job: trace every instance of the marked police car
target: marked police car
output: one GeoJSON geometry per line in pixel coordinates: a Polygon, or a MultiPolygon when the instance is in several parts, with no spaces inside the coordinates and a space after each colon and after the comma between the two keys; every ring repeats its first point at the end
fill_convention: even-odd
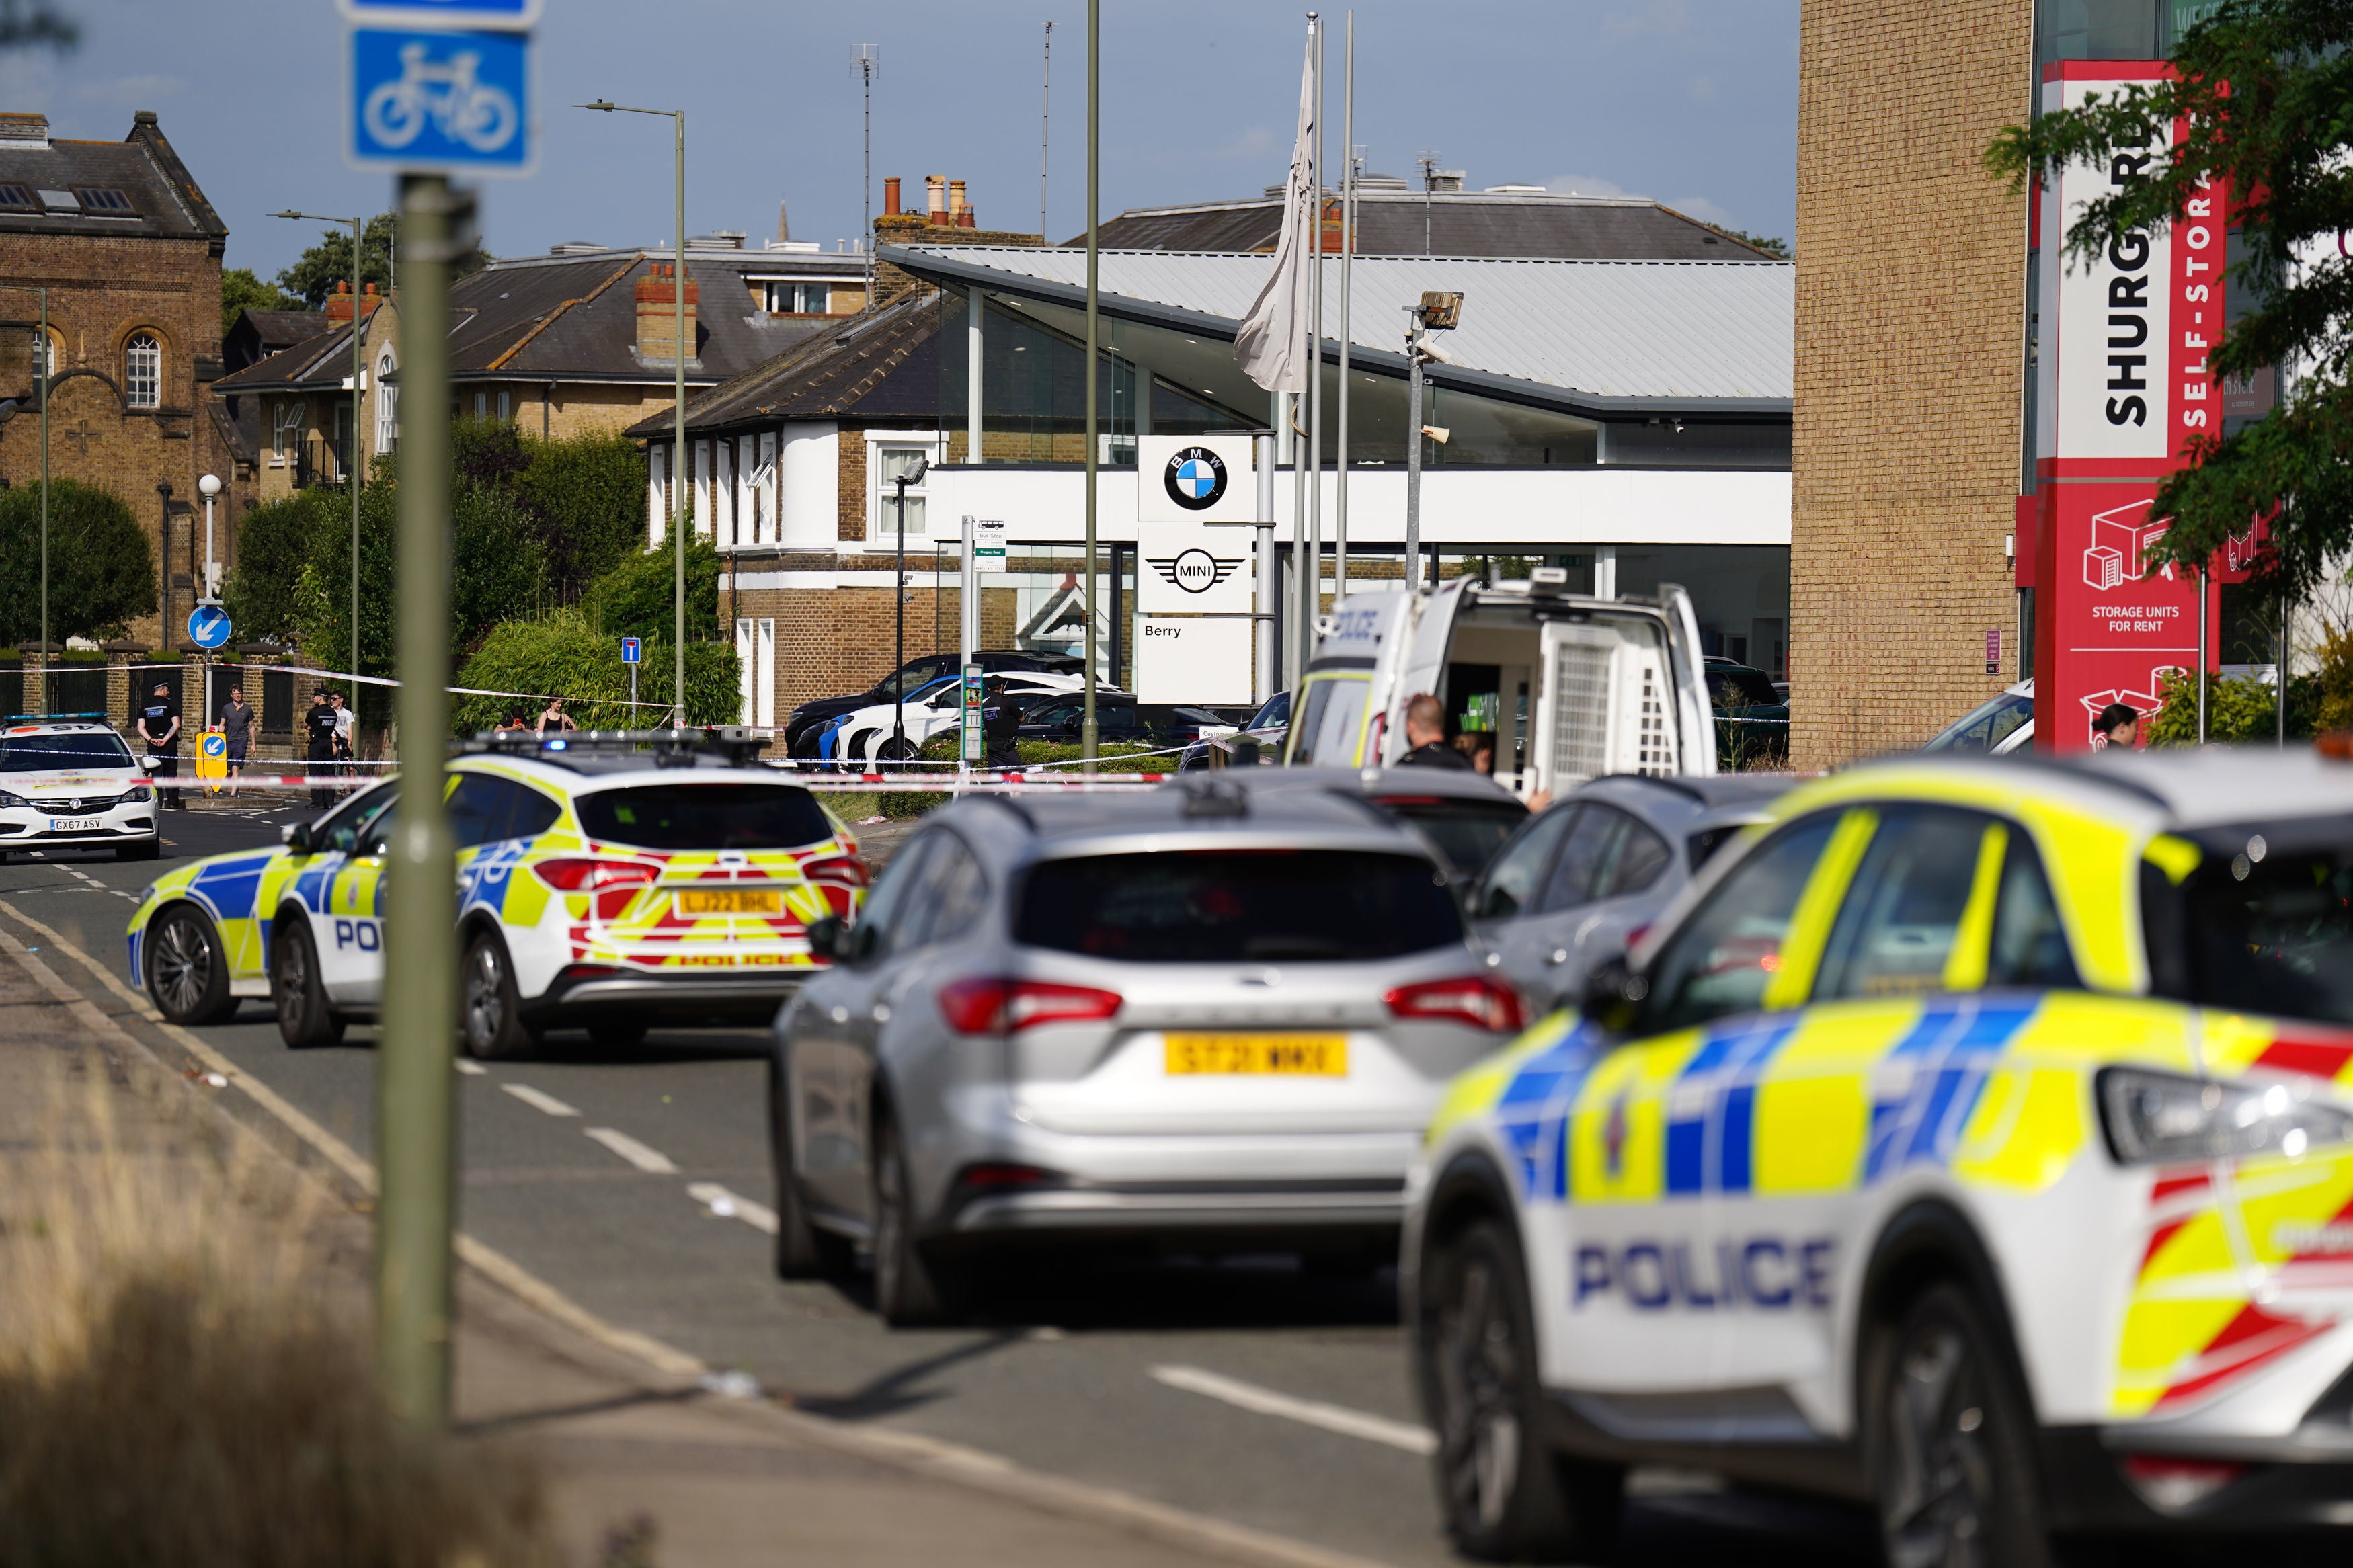
{"type": "Polygon", "coordinates": [[[1876,1501],[1891,1563],[2039,1564],[2077,1535],[2353,1525],[2353,765],[2270,751],[2073,763],[1936,760],[1864,766],[1795,790],[1685,892],[1629,960],[1596,971],[1583,1014],[1559,1013],[1451,1087],[1412,1178],[1402,1268],[1420,1392],[1439,1439],[1436,1477],[1450,1532],[1472,1555],[1516,1558],[1594,1551],[1612,1529],[1624,1465],[1659,1460],[1876,1501]]]}
{"type": "Polygon", "coordinates": [[[13,850],[111,847],[118,860],[154,859],[161,850],[156,794],[141,764],[116,732],[98,718],[55,719],[26,716],[0,729],[0,861],[13,850]]]}
{"type": "MultiPolygon", "coordinates": [[[[805,933],[814,920],[852,912],[867,880],[855,839],[807,790],[748,763],[765,741],[741,731],[485,737],[451,763],[448,805],[458,851],[463,1041],[477,1057],[524,1055],[548,1026],[585,1026],[600,1043],[634,1043],[650,1025],[767,1018],[818,965],[805,933]]],[[[173,871],[147,889],[128,930],[131,971],[174,1022],[209,1023],[230,1016],[240,997],[270,997],[286,1043],[298,1047],[337,1039],[349,1017],[373,1016],[382,995],[385,854],[402,785],[395,779],[362,791],[315,822],[290,826],[283,847],[217,856],[173,871]]]]}

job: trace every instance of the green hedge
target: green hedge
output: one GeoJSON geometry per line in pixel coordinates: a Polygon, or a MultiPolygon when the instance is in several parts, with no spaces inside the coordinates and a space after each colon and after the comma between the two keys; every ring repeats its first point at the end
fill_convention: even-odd
{"type": "MultiPolygon", "coordinates": [[[[649,710],[628,710],[629,678],[616,638],[596,628],[578,607],[565,607],[539,620],[509,622],[495,628],[460,672],[459,686],[519,692],[561,693],[575,721],[584,728],[632,729],[650,727],[649,710]]],[[[687,720],[691,724],[733,723],[739,713],[738,659],[733,646],[709,641],[687,645],[687,720]]],[[[538,706],[522,699],[459,696],[452,699],[453,728],[460,734],[492,729],[510,711],[533,721],[538,706]]],[[[648,639],[639,673],[639,701],[666,701],[670,694],[673,660],[668,643],[648,639]]]]}

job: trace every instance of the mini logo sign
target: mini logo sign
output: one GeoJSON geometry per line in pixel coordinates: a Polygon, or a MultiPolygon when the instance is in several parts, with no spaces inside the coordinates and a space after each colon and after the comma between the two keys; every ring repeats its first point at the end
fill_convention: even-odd
{"type": "Polygon", "coordinates": [[[1205,510],[1212,507],[1225,495],[1229,477],[1224,460],[1207,447],[1192,446],[1180,448],[1170,457],[1164,471],[1164,483],[1168,495],[1179,507],[1190,511],[1205,510]]]}
{"type": "Polygon", "coordinates": [[[1187,549],[1173,558],[1153,559],[1147,563],[1169,584],[1189,594],[1203,594],[1226,581],[1241,564],[1241,559],[1219,560],[1202,548],[1187,549]]]}

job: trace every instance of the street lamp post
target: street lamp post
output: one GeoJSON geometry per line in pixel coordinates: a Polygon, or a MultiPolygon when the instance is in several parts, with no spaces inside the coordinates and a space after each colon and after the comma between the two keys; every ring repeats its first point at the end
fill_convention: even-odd
{"type": "Polygon", "coordinates": [[[1450,330],[1458,324],[1462,295],[1452,291],[1425,291],[1416,305],[1405,307],[1410,321],[1407,333],[1407,356],[1409,360],[1409,439],[1406,522],[1407,583],[1409,593],[1421,586],[1421,563],[1419,552],[1419,504],[1422,444],[1425,435],[1444,443],[1447,432],[1424,425],[1422,416],[1423,367],[1430,361],[1445,362],[1450,358],[1429,335],[1432,331],[1450,330]]]}
{"type": "Polygon", "coordinates": [[[927,472],[928,459],[919,453],[892,481],[896,488],[897,524],[897,559],[894,597],[896,616],[896,650],[894,668],[894,710],[893,748],[896,761],[907,761],[907,751],[903,725],[903,711],[906,689],[904,647],[905,563],[905,490],[908,484],[921,482],[927,472]]]}
{"type": "MultiPolygon", "coordinates": [[[[352,339],[353,363],[350,448],[343,459],[351,502],[350,619],[348,648],[352,710],[356,716],[361,703],[357,677],[360,673],[361,470],[358,455],[361,439],[364,367],[364,328],[361,288],[364,218],[307,214],[290,209],[271,216],[285,219],[350,225],[353,239],[351,289],[353,301],[352,339]]],[[[210,549],[208,500],[208,552],[210,549]]]]}
{"type": "Polygon", "coordinates": [[[688,451],[686,437],[685,362],[687,355],[684,302],[686,281],[684,111],[622,106],[607,100],[574,106],[606,112],[625,112],[670,117],[674,120],[674,221],[675,275],[672,280],[674,309],[674,432],[671,470],[671,529],[674,552],[674,673],[672,724],[681,728],[685,721],[686,663],[684,650],[686,560],[685,532],[690,521],[683,501],[687,491],[688,451]]]}

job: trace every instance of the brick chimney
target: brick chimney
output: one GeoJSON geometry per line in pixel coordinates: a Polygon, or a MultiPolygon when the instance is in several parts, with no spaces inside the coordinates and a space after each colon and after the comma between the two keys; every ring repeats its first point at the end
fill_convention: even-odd
{"type": "Polygon", "coordinates": [[[945,196],[946,190],[945,176],[926,175],[927,221],[934,226],[951,226],[952,221],[947,210],[945,196]]]}
{"type": "Polygon", "coordinates": [[[884,216],[896,216],[901,215],[901,176],[885,176],[885,202],[884,216]]]}
{"type": "MultiPolygon", "coordinates": [[[[326,313],[331,324],[349,323],[353,316],[353,303],[348,281],[339,281],[326,304],[326,313]]],[[[364,320],[372,315],[383,302],[377,283],[366,283],[361,307],[364,320]]]]}
{"type": "MultiPolygon", "coordinates": [[[[672,263],[654,263],[634,287],[637,324],[636,348],[640,360],[669,362],[677,358],[675,268],[672,263]]],[[[691,275],[685,280],[685,324],[686,357],[692,360],[697,338],[699,288],[691,275]]]]}

